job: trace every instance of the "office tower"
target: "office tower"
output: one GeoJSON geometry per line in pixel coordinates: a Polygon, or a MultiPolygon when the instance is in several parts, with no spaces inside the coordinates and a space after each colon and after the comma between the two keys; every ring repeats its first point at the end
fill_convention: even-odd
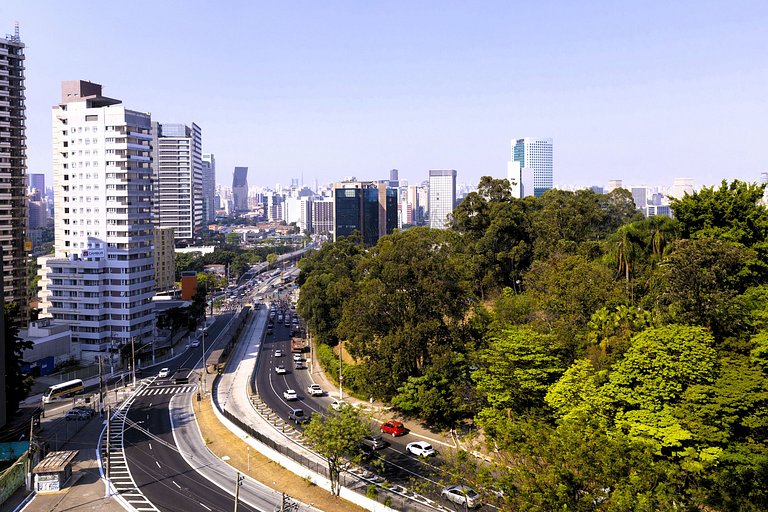
{"type": "Polygon", "coordinates": [[[45,182],[45,175],[40,173],[36,173],[32,174],[29,174],[29,188],[32,190],[36,190],[40,192],[40,197],[44,197],[46,195],[45,182]]]}
{"type": "Polygon", "coordinates": [[[161,227],[155,226],[154,231],[154,274],[155,290],[158,292],[166,292],[175,289],[175,236],[173,227],[161,227]]]}
{"type": "Polygon", "coordinates": [[[675,178],[672,186],[668,195],[673,198],[682,199],[686,194],[691,195],[694,193],[693,179],[687,178],[675,178]]]}
{"type": "Polygon", "coordinates": [[[333,232],[334,228],[334,202],[332,197],[325,197],[320,200],[315,199],[312,203],[312,234],[325,234],[333,232]]]}
{"type": "Polygon", "coordinates": [[[204,226],[215,221],[215,212],[216,208],[215,191],[216,186],[215,177],[216,167],[214,154],[202,154],[202,190],[203,212],[203,222],[204,226]]]}
{"type": "Polygon", "coordinates": [[[533,195],[539,197],[547,190],[553,189],[553,142],[551,138],[533,138],[525,137],[515,141],[513,145],[513,155],[512,162],[519,162],[520,172],[521,170],[522,197],[533,195]],[[532,191],[525,186],[529,179],[532,179],[532,191]]]}
{"type": "Polygon", "coordinates": [[[233,213],[245,212],[248,211],[248,184],[247,179],[248,167],[235,167],[233,177],[232,193],[233,199],[233,213]]]}
{"type": "Polygon", "coordinates": [[[19,307],[19,321],[26,322],[28,314],[27,307],[27,271],[26,267],[27,251],[25,245],[28,227],[26,161],[24,59],[24,51],[25,45],[21,42],[17,24],[15,34],[0,38],[0,243],[2,249],[3,280],[5,301],[15,301],[19,307]]]}
{"type": "Polygon", "coordinates": [[[375,245],[379,238],[387,234],[391,234],[397,226],[397,189],[388,188],[386,181],[370,182],[347,181],[334,184],[334,241],[341,237],[349,236],[356,232],[362,236],[363,243],[368,246],[375,245]]]}
{"type": "Polygon", "coordinates": [[[616,189],[623,188],[623,184],[622,180],[609,180],[608,185],[606,189],[606,193],[609,193],[616,189]]]}
{"type": "Polygon", "coordinates": [[[202,166],[202,137],[200,127],[194,123],[190,125],[175,123],[166,123],[152,122],[153,188],[153,222],[156,227],[173,228],[176,241],[192,242],[203,226],[202,166]]]}
{"type": "Polygon", "coordinates": [[[72,342],[81,349],[82,359],[91,360],[112,347],[128,344],[134,339],[137,351],[144,343],[152,343],[155,315],[151,300],[154,294],[153,228],[152,219],[151,119],[149,114],[127,109],[120,100],[104,97],[100,84],[77,80],[63,82],[61,103],[53,107],[53,173],[55,204],[55,232],[54,255],[39,258],[41,282],[40,298],[44,316],[71,323],[72,342]]]}
{"type": "Polygon", "coordinates": [[[389,183],[389,187],[394,188],[399,188],[399,171],[396,169],[391,169],[390,172],[389,183]]]}
{"type": "Polygon", "coordinates": [[[648,203],[648,195],[649,191],[647,187],[632,187],[630,191],[634,202],[637,209],[644,211],[648,203]]]}
{"type": "Polygon", "coordinates": [[[431,228],[442,229],[446,229],[452,221],[452,215],[456,202],[456,182],[457,170],[429,170],[429,197],[428,202],[430,225],[431,228]]]}

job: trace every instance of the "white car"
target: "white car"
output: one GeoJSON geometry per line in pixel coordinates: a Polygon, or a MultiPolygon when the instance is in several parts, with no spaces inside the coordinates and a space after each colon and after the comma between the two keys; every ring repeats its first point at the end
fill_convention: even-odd
{"type": "Polygon", "coordinates": [[[421,457],[426,457],[431,456],[435,454],[433,447],[428,443],[424,441],[416,441],[418,442],[407,443],[406,449],[410,454],[421,457]]]}
{"type": "Polygon", "coordinates": [[[342,400],[335,400],[331,403],[331,407],[335,410],[338,411],[344,409],[342,408],[348,407],[349,404],[348,404],[342,400]]]}
{"type": "Polygon", "coordinates": [[[286,401],[298,400],[298,396],[296,391],[292,389],[287,389],[283,394],[284,397],[286,401]]]}
{"type": "Polygon", "coordinates": [[[453,485],[442,489],[441,496],[454,503],[469,508],[475,508],[481,505],[480,496],[477,492],[469,487],[462,485],[453,485]]]}
{"type": "Polygon", "coordinates": [[[196,348],[200,346],[200,341],[196,339],[190,342],[189,345],[190,348],[196,348]]]}
{"type": "Polygon", "coordinates": [[[282,350],[278,350],[280,349],[274,351],[274,357],[282,357],[283,355],[282,350]]]}
{"type": "Polygon", "coordinates": [[[162,378],[168,378],[170,375],[170,369],[166,367],[167,368],[162,368],[158,374],[158,378],[164,379],[162,378]]]}
{"type": "Polygon", "coordinates": [[[321,396],[325,393],[324,392],[320,386],[321,385],[315,384],[311,384],[313,385],[308,386],[307,391],[308,392],[310,396],[321,396]]]}
{"type": "Polygon", "coordinates": [[[299,361],[303,359],[301,354],[297,353],[294,353],[293,356],[293,360],[295,361],[299,361]]]}
{"type": "Polygon", "coordinates": [[[276,374],[280,375],[281,374],[287,374],[287,370],[285,366],[281,364],[281,365],[276,366],[275,369],[276,374]]]}

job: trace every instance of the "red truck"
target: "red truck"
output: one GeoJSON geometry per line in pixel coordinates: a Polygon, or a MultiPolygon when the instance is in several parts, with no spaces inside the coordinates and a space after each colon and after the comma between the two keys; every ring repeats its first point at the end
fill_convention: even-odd
{"type": "Polygon", "coordinates": [[[291,352],[294,353],[303,353],[305,348],[304,345],[302,338],[297,337],[293,337],[292,339],[291,337],[291,352]]]}

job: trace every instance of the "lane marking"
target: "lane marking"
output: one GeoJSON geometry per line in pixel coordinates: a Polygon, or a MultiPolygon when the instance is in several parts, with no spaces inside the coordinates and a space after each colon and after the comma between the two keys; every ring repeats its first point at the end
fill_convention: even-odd
{"type": "Polygon", "coordinates": [[[199,504],[207,510],[210,511],[211,511],[213,510],[204,504],[202,503],[199,504]]]}
{"type": "Polygon", "coordinates": [[[148,443],[149,449],[152,450],[152,446],[151,443],[152,442],[148,443]]]}
{"type": "Polygon", "coordinates": [[[172,481],[173,484],[177,486],[177,488],[181,489],[181,486],[177,483],[174,481],[172,481]]]}
{"type": "Polygon", "coordinates": [[[161,466],[158,461],[155,461],[158,468],[161,468],[161,466]]]}

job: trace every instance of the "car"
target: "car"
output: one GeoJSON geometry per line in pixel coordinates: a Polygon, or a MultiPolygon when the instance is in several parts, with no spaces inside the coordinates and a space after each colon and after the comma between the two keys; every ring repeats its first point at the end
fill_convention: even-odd
{"type": "Polygon", "coordinates": [[[283,394],[284,398],[289,401],[298,399],[298,396],[296,391],[292,389],[287,389],[283,394]]]}
{"type": "Polygon", "coordinates": [[[446,487],[442,491],[440,496],[456,504],[464,506],[468,508],[475,508],[481,506],[480,496],[476,491],[469,487],[464,485],[454,485],[446,487]]]}
{"type": "Polygon", "coordinates": [[[315,384],[310,384],[312,385],[308,386],[307,391],[310,396],[323,396],[324,392],[320,386],[321,385],[315,384]]]}
{"type": "Polygon", "coordinates": [[[421,457],[427,457],[436,454],[431,444],[424,441],[418,441],[416,442],[409,443],[406,445],[406,449],[410,454],[421,457]]]}
{"type": "Polygon", "coordinates": [[[170,375],[170,369],[166,367],[163,367],[158,374],[158,378],[168,378],[170,375]]]}
{"type": "Polygon", "coordinates": [[[94,408],[93,407],[85,406],[77,406],[72,408],[72,410],[74,410],[79,411],[85,415],[89,418],[95,416],[96,412],[94,408]]]}
{"type": "Polygon", "coordinates": [[[384,448],[389,444],[383,440],[382,436],[378,435],[366,435],[361,442],[362,447],[365,449],[376,450],[384,448]]]}
{"type": "Polygon", "coordinates": [[[307,367],[304,359],[297,361],[294,362],[294,368],[298,370],[299,369],[306,369],[307,367]]]}
{"type": "Polygon", "coordinates": [[[297,424],[310,422],[310,418],[304,413],[303,409],[297,408],[291,410],[288,417],[289,421],[293,421],[297,424]]]}
{"type": "Polygon", "coordinates": [[[401,422],[393,420],[385,423],[381,424],[380,428],[380,432],[392,435],[394,437],[404,435],[407,433],[407,429],[405,427],[401,422]]]}
{"type": "Polygon", "coordinates": [[[293,355],[293,359],[296,363],[297,362],[303,359],[301,354],[297,353],[294,353],[293,355]]]}
{"type": "Polygon", "coordinates": [[[334,410],[339,411],[349,406],[350,405],[342,400],[334,400],[331,404],[331,406],[334,410]]]}
{"type": "Polygon", "coordinates": [[[190,342],[189,345],[190,348],[196,348],[200,346],[200,341],[196,339],[190,342]]]}
{"type": "Polygon", "coordinates": [[[282,364],[275,367],[275,373],[279,375],[283,374],[287,374],[287,370],[285,366],[285,365],[282,365],[282,364]]]}
{"type": "Polygon", "coordinates": [[[266,332],[267,335],[271,335],[273,334],[273,330],[272,328],[268,328],[266,332]]]}
{"type": "Polygon", "coordinates": [[[84,411],[77,409],[72,409],[66,412],[64,417],[66,421],[77,420],[86,420],[90,418],[90,415],[84,411]]]}
{"type": "Polygon", "coordinates": [[[274,357],[282,357],[283,355],[283,354],[282,350],[278,349],[274,351],[274,357]]]}

